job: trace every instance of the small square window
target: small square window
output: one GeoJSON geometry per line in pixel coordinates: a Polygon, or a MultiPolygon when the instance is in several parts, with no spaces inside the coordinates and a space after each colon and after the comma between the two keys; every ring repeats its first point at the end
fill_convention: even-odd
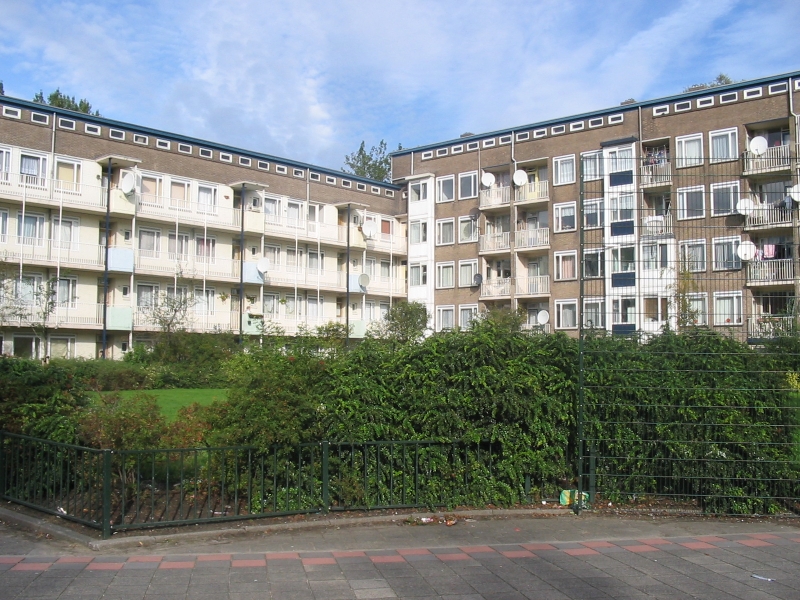
{"type": "Polygon", "coordinates": [[[239,165],[247,167],[249,167],[252,165],[252,161],[250,158],[246,157],[239,157],[239,165]]]}
{"type": "Polygon", "coordinates": [[[380,188],[376,186],[371,186],[370,191],[374,194],[380,194],[380,188]]]}
{"type": "Polygon", "coordinates": [[[539,130],[534,130],[533,135],[534,139],[542,138],[546,136],[547,134],[547,129],[537,129],[539,130]]]}
{"type": "Polygon", "coordinates": [[[309,176],[310,180],[313,181],[319,181],[321,180],[321,176],[319,173],[315,173],[311,172],[309,176]]]}
{"type": "Polygon", "coordinates": [[[59,118],[58,124],[60,128],[74,131],[76,127],[76,123],[74,120],[62,118],[59,118]]]}
{"type": "Polygon", "coordinates": [[[209,149],[201,148],[199,150],[199,156],[203,158],[207,158],[209,159],[213,158],[213,151],[209,149]]]}
{"type": "Polygon", "coordinates": [[[611,115],[608,117],[608,121],[609,125],[622,123],[624,120],[624,115],[622,114],[618,114],[616,115],[611,115]]]}
{"type": "Polygon", "coordinates": [[[101,133],[101,127],[87,123],[86,125],[85,123],[85,133],[92,135],[100,135],[101,133]]]}
{"type": "Polygon", "coordinates": [[[171,142],[167,140],[156,139],[156,147],[160,149],[169,150],[171,149],[171,142]]]}
{"type": "Polygon", "coordinates": [[[148,145],[149,140],[147,136],[142,135],[138,134],[134,134],[133,138],[133,142],[137,144],[144,145],[148,145]]]}
{"type": "Polygon", "coordinates": [[[433,151],[426,151],[421,154],[421,160],[427,160],[433,158],[433,151]]]}
{"type": "Polygon", "coordinates": [[[385,195],[388,197],[394,197],[394,195],[395,195],[393,190],[385,190],[385,195]]]}
{"type": "Polygon", "coordinates": [[[436,155],[437,157],[446,156],[448,153],[448,149],[446,148],[436,149],[436,155]]]}
{"type": "Polygon", "coordinates": [[[357,183],[357,190],[360,191],[366,191],[366,184],[361,183],[357,183]]]}
{"type": "MultiPolygon", "coordinates": [[[[31,121],[38,124],[47,125],[49,122],[49,115],[41,114],[42,113],[37,113],[31,112],[31,121]]],[[[123,138],[124,140],[124,133],[123,138]]]]}
{"type": "Polygon", "coordinates": [[[123,141],[125,140],[126,136],[125,132],[120,130],[114,129],[110,129],[109,132],[109,137],[116,140],[123,141]]]}
{"type": "Polygon", "coordinates": [[[473,151],[478,149],[479,147],[479,143],[477,142],[469,142],[466,147],[467,151],[473,151]]]}
{"type": "Polygon", "coordinates": [[[590,128],[594,128],[603,126],[604,122],[603,116],[598,118],[590,119],[588,123],[589,127],[590,128]]]}
{"type": "Polygon", "coordinates": [[[185,154],[192,154],[193,149],[191,145],[185,144],[179,144],[178,147],[178,151],[185,154]]]}
{"type": "Polygon", "coordinates": [[[293,169],[292,173],[294,177],[301,178],[305,177],[305,171],[301,169],[293,169]]]}
{"type": "Polygon", "coordinates": [[[342,179],[341,182],[342,187],[347,188],[352,188],[352,183],[351,181],[342,179]]]}
{"type": "Polygon", "coordinates": [[[550,131],[551,135],[559,135],[565,133],[566,129],[566,125],[558,125],[560,126],[556,126],[552,127],[550,131]]]}
{"type": "Polygon", "coordinates": [[[289,169],[285,166],[280,165],[276,165],[275,169],[277,173],[282,174],[287,174],[289,169]]]}
{"type": "Polygon", "coordinates": [[[512,140],[512,136],[511,135],[507,135],[505,136],[501,136],[499,139],[499,144],[501,145],[510,144],[512,140]]]}
{"type": "Polygon", "coordinates": [[[258,161],[257,163],[257,167],[258,169],[268,171],[270,167],[269,163],[265,161],[258,161]]]}
{"type": "Polygon", "coordinates": [[[219,160],[223,162],[230,163],[232,162],[232,155],[228,153],[224,153],[220,152],[219,155],[219,160]]]}

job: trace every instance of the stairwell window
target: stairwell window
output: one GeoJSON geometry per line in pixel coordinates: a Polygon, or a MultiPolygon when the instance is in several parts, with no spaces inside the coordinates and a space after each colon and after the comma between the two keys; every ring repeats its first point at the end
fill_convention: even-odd
{"type": "Polygon", "coordinates": [[[419,244],[427,242],[427,222],[423,221],[412,221],[409,225],[409,230],[410,244],[419,244]]]}
{"type": "Polygon", "coordinates": [[[409,185],[409,202],[427,201],[428,197],[428,182],[414,182],[409,185]]]}
{"type": "Polygon", "coordinates": [[[713,131],[709,133],[710,162],[715,163],[736,160],[738,159],[738,133],[737,128],[724,129],[726,130],[713,131]]]}
{"type": "Polygon", "coordinates": [[[605,328],[605,299],[601,298],[584,298],[583,313],[583,323],[585,328],[605,328]]]}
{"type": "Polygon", "coordinates": [[[633,221],[634,217],[635,203],[635,198],[633,194],[622,194],[618,196],[612,197],[610,201],[611,207],[611,221],[614,222],[633,221]]]}
{"type": "Polygon", "coordinates": [[[411,264],[409,267],[409,286],[422,286],[427,285],[427,265],[421,264],[411,264]]]}
{"type": "Polygon", "coordinates": [[[694,135],[676,137],[676,168],[682,168],[701,165],[703,161],[702,134],[692,134],[694,135]]]}
{"type": "Polygon", "coordinates": [[[586,200],[584,204],[584,226],[588,229],[604,227],[604,199],[594,199],[592,200],[586,200]]]}

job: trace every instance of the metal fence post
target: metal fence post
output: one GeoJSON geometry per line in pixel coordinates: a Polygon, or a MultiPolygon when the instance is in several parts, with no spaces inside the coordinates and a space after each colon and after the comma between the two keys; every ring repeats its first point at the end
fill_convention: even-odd
{"type": "Polygon", "coordinates": [[[0,430],[0,498],[5,497],[6,485],[6,462],[5,458],[6,454],[5,447],[5,437],[4,433],[0,430]]]}
{"type": "Polygon", "coordinates": [[[329,488],[329,441],[324,441],[321,443],[322,447],[322,472],[321,476],[322,482],[322,501],[323,505],[322,507],[323,513],[327,513],[330,507],[329,488]]]}
{"type": "Polygon", "coordinates": [[[102,450],[103,460],[103,474],[102,495],[103,501],[102,530],[103,539],[111,538],[111,450],[102,450]]]}

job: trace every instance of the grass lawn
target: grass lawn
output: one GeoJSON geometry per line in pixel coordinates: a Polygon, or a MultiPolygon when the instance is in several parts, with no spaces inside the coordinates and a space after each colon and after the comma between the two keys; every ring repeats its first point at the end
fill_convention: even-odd
{"type": "MultiPolygon", "coordinates": [[[[158,389],[156,390],[143,390],[144,393],[150,394],[156,397],[161,408],[163,414],[168,422],[174,421],[177,417],[178,411],[181,407],[189,405],[196,402],[202,405],[207,405],[216,400],[225,400],[227,397],[227,389],[158,389]]],[[[124,397],[132,395],[137,393],[137,391],[121,391],[120,395],[124,397]]]]}

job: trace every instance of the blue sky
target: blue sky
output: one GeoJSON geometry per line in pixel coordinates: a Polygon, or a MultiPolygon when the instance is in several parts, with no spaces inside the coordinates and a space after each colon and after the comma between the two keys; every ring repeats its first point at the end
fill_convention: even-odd
{"type": "Polygon", "coordinates": [[[799,2],[795,0],[572,1],[568,0],[445,0],[317,1],[307,0],[153,0],[109,2],[0,0],[0,77],[8,95],[29,99],[40,89],[47,93],[55,88],[87,100],[108,117],[335,168],[363,141],[410,147],[456,137],[466,131],[477,133],[613,106],[626,99],[644,100],[680,92],[690,84],[711,80],[722,71],[735,79],[748,79],[800,69],[799,2]]]}

